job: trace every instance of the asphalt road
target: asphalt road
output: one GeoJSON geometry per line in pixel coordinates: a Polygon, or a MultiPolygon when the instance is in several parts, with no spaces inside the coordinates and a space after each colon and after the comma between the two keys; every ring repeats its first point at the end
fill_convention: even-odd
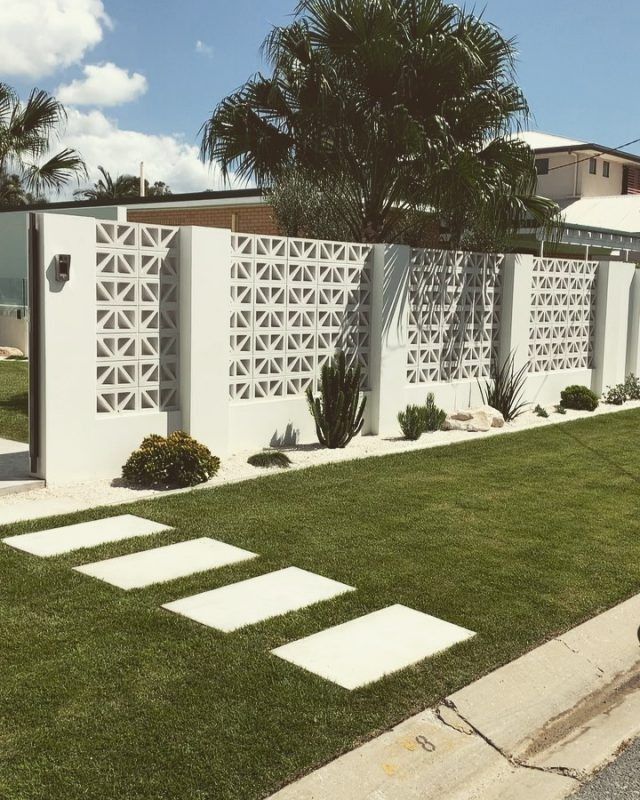
{"type": "Polygon", "coordinates": [[[637,741],[629,747],[610,765],[599,773],[593,781],[571,796],[571,800],[640,800],[640,740],[637,741]]]}

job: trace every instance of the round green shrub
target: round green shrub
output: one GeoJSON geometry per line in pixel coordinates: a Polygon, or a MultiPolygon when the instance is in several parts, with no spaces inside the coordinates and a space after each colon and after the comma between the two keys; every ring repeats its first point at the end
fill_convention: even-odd
{"type": "Polygon", "coordinates": [[[626,396],[630,400],[640,400],[640,379],[632,373],[629,373],[625,380],[624,387],[626,396]]]}
{"type": "Polygon", "coordinates": [[[561,406],[568,409],[594,411],[598,407],[599,403],[597,395],[587,387],[583,385],[572,385],[561,391],[561,406]]]}
{"type": "Polygon", "coordinates": [[[257,467],[273,467],[286,468],[291,465],[291,461],[287,455],[280,451],[263,451],[250,456],[246,461],[251,465],[257,467]]]}
{"type": "Polygon", "coordinates": [[[181,488],[205,482],[216,474],[220,465],[220,459],[210,453],[208,448],[195,440],[182,431],[176,431],[165,438],[159,435],[151,435],[145,438],[139,448],[132,453],[122,469],[122,477],[130,485],[146,488],[181,488]]]}
{"type": "Polygon", "coordinates": [[[618,405],[623,405],[626,401],[628,399],[626,391],[625,384],[618,384],[611,387],[608,387],[602,398],[603,402],[607,404],[618,405]]]}

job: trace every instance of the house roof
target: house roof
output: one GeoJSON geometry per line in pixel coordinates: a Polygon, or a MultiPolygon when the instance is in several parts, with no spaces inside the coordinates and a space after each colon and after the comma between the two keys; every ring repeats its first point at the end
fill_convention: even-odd
{"type": "Polygon", "coordinates": [[[608,147],[595,143],[555,135],[539,131],[523,131],[513,135],[527,144],[538,154],[547,154],[563,152],[574,152],[585,151],[605,155],[640,164],[640,156],[620,149],[608,147]]]}
{"type": "Polygon", "coordinates": [[[215,201],[217,205],[225,201],[230,202],[254,198],[259,203],[263,196],[262,190],[254,188],[250,189],[210,191],[176,194],[152,197],[126,197],[115,200],[96,200],[45,202],[10,208],[0,208],[0,212],[31,211],[55,209],[67,209],[99,207],[130,206],[138,205],[147,206],[172,205],[205,205],[207,201],[215,201]]]}
{"type": "Polygon", "coordinates": [[[585,197],[574,202],[563,209],[563,217],[566,224],[627,233],[640,233],[640,195],[619,195],[615,196],[603,196],[585,197]]]}
{"type": "Polygon", "coordinates": [[[535,150],[542,149],[562,149],[588,144],[582,140],[572,139],[539,131],[523,131],[513,136],[523,141],[535,150]]]}

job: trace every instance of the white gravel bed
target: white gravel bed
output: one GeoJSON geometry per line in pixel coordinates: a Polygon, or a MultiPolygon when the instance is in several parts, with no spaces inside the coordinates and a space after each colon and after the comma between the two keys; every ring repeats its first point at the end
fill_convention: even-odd
{"type": "MultiPolygon", "coordinates": [[[[473,433],[462,431],[441,431],[423,434],[418,441],[410,442],[399,437],[358,436],[344,449],[329,450],[316,445],[303,445],[285,449],[292,462],[290,469],[302,469],[335,462],[401,453],[471,441],[484,437],[505,435],[509,433],[640,407],[640,401],[630,401],[621,406],[601,405],[593,412],[567,410],[565,415],[558,414],[553,406],[548,406],[549,418],[538,417],[531,409],[501,428],[494,428],[487,432],[473,433]]],[[[0,525],[78,511],[105,505],[115,505],[192,490],[186,489],[160,491],[132,489],[118,485],[118,480],[107,479],[37,489],[14,495],[0,496],[0,525]]],[[[249,480],[267,475],[279,474],[282,470],[275,468],[257,468],[247,464],[247,458],[256,450],[237,453],[225,459],[217,475],[212,480],[194,489],[209,488],[249,480]]]]}

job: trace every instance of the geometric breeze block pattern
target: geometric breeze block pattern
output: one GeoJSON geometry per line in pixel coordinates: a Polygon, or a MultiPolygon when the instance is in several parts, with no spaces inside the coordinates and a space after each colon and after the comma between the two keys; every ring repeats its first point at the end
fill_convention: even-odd
{"type": "Polygon", "coordinates": [[[97,413],[102,414],[174,410],[178,405],[178,228],[143,224],[96,221],[96,355],[97,413]]]}
{"type": "Polygon", "coordinates": [[[410,384],[416,384],[488,377],[492,364],[497,358],[502,300],[502,266],[505,256],[412,248],[409,282],[409,305],[407,379],[410,384]]]}
{"type": "Polygon", "coordinates": [[[588,262],[581,260],[535,258],[533,270],[529,341],[529,357],[530,371],[534,373],[563,370],[587,369],[592,367],[595,325],[596,283],[597,262],[588,262]]]}
{"type": "Polygon", "coordinates": [[[237,401],[265,398],[279,398],[303,395],[308,387],[316,388],[319,371],[338,349],[343,350],[349,362],[361,364],[364,389],[368,380],[370,333],[371,270],[369,245],[240,234],[232,234],[230,341],[231,351],[229,382],[230,398],[237,401]]]}

